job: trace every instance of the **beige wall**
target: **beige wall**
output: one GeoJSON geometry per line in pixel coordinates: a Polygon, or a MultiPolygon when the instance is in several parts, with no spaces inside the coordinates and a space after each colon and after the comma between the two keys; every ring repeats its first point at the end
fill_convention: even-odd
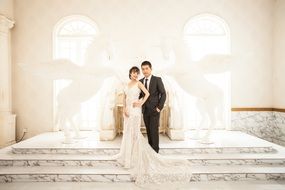
{"type": "Polygon", "coordinates": [[[285,108],[285,97],[284,99],[285,91],[285,34],[285,1],[283,0],[277,0],[275,5],[274,30],[274,55],[273,76],[273,106],[277,108],[285,108]]]}
{"type": "Polygon", "coordinates": [[[14,15],[13,14],[14,11],[13,6],[14,1],[12,0],[0,0],[0,14],[5,15],[7,17],[11,19],[13,19],[14,15]]]}
{"type": "Polygon", "coordinates": [[[116,0],[83,0],[14,0],[15,27],[12,34],[13,40],[13,110],[17,115],[17,136],[21,136],[23,128],[28,128],[28,137],[43,132],[53,130],[52,121],[53,117],[52,106],[52,82],[29,74],[20,70],[15,64],[21,62],[28,63],[41,62],[52,58],[52,35],[53,27],[60,18],[73,14],[82,14],[88,16],[94,20],[103,34],[108,34],[115,40],[133,39],[150,40],[158,40],[162,36],[170,36],[177,37],[181,36],[184,24],[193,16],[202,13],[213,13],[225,19],[231,29],[232,47],[232,53],[237,57],[237,62],[233,65],[232,78],[232,107],[271,107],[273,103],[272,98],[272,38],[273,32],[272,28],[274,1],[270,0],[196,0],[155,0],[124,0],[120,1],[116,0]]]}

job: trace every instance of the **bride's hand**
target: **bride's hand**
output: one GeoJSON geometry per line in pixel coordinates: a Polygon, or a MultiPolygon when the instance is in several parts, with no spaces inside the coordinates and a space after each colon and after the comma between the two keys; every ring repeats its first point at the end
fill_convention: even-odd
{"type": "Polygon", "coordinates": [[[129,115],[128,111],[125,110],[124,113],[125,116],[128,117],[129,117],[129,115]]]}
{"type": "Polygon", "coordinates": [[[133,107],[141,107],[141,102],[139,101],[137,101],[133,103],[133,107]]]}

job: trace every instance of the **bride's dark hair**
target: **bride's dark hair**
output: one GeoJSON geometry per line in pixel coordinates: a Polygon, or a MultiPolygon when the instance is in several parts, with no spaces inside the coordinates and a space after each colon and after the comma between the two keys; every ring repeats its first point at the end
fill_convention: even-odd
{"type": "Polygon", "coordinates": [[[129,71],[129,79],[131,79],[131,73],[135,72],[135,73],[139,74],[140,72],[139,68],[135,66],[133,66],[129,71]]]}

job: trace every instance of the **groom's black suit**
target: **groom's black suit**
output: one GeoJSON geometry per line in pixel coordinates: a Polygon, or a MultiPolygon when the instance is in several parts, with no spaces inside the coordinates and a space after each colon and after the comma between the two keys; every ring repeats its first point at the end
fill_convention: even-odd
{"type": "MultiPolygon", "coordinates": [[[[164,86],[162,81],[160,77],[157,77],[152,75],[150,80],[149,87],[148,91],[149,91],[150,95],[149,97],[143,105],[142,108],[143,117],[147,132],[148,140],[149,143],[154,150],[158,153],[159,151],[159,124],[160,112],[157,112],[156,107],[160,110],[162,110],[164,106],[164,104],[166,100],[166,94],[164,86]]],[[[146,83],[143,77],[140,81],[144,84],[146,83]]],[[[143,91],[142,93],[141,91],[140,98],[144,96],[144,95],[143,91]]]]}

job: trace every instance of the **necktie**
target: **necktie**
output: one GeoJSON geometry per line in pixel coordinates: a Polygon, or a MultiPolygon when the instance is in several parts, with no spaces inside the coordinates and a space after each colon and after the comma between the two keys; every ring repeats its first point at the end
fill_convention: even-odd
{"type": "Polygon", "coordinates": [[[145,88],[148,89],[148,84],[147,83],[148,79],[145,79],[145,88]]]}

